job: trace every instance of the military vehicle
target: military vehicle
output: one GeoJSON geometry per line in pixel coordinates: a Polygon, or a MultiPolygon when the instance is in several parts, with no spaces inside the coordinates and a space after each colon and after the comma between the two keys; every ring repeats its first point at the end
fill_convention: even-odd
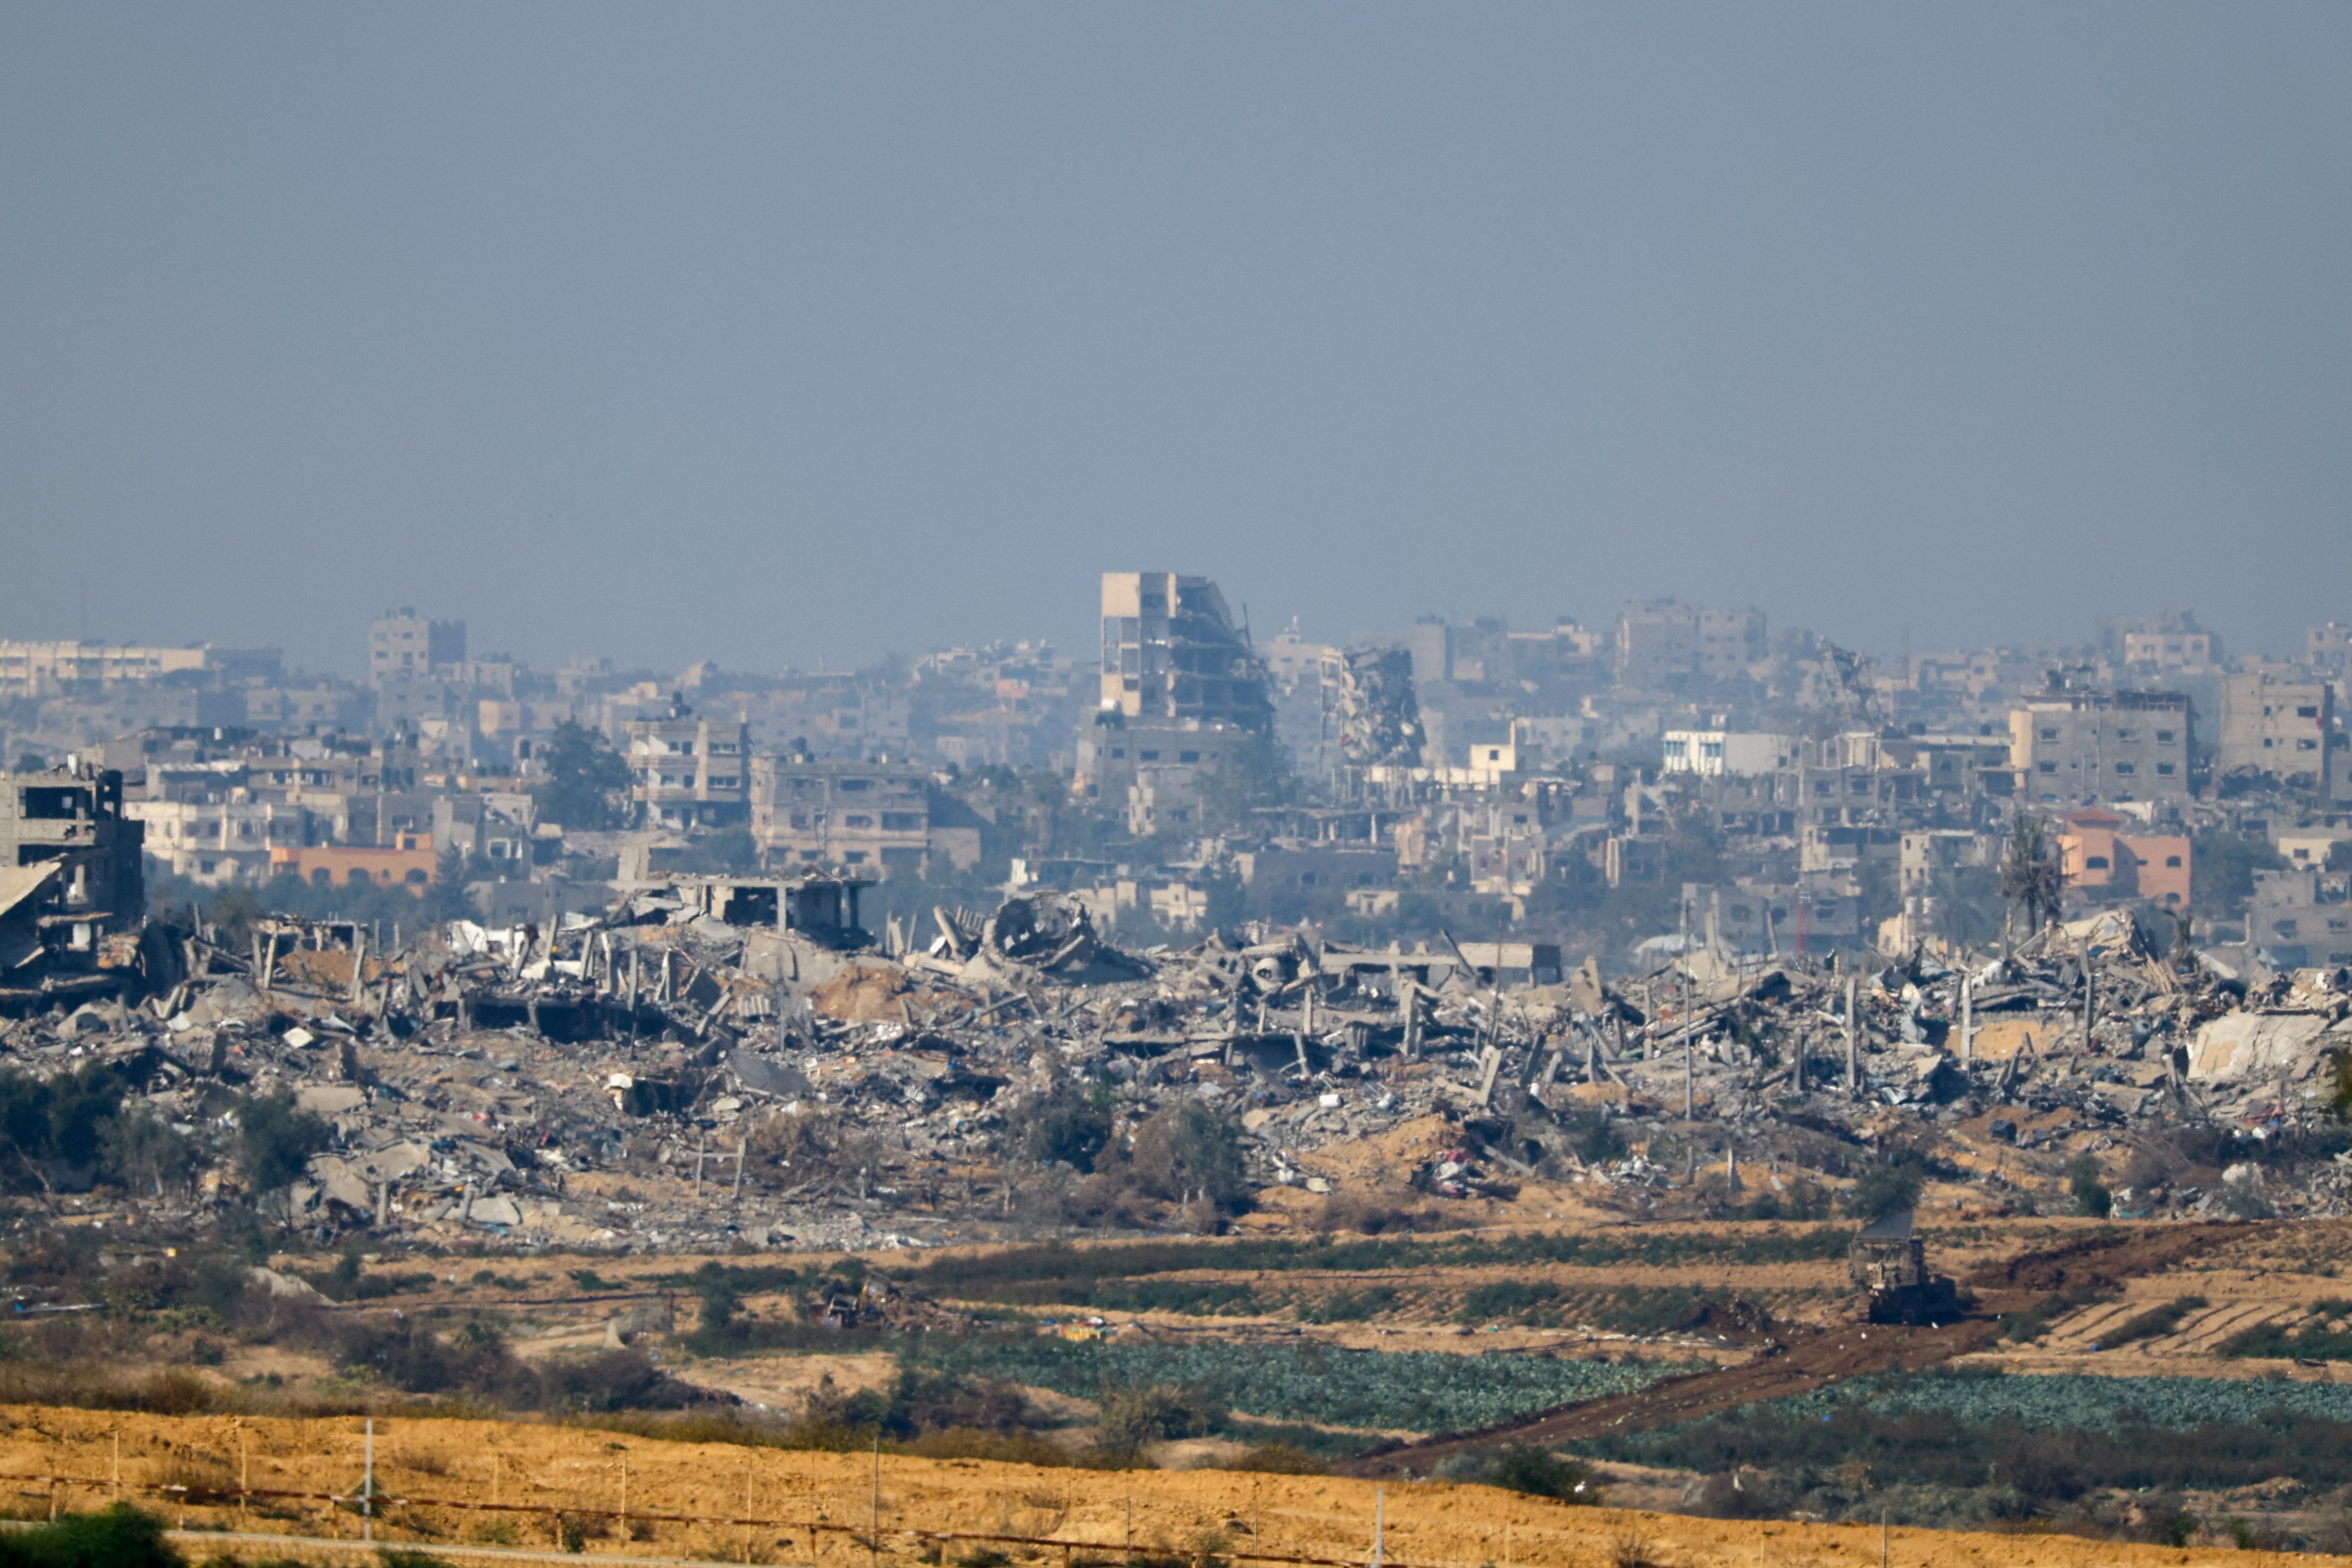
{"type": "Polygon", "coordinates": [[[1962,1310],[1953,1279],[1931,1273],[1926,1262],[1924,1242],[1914,1234],[1914,1212],[1904,1208],[1882,1217],[1859,1231],[1849,1250],[1849,1275],[1856,1289],[1865,1294],[1867,1321],[1875,1323],[1941,1323],[1955,1321],[1962,1310]]]}

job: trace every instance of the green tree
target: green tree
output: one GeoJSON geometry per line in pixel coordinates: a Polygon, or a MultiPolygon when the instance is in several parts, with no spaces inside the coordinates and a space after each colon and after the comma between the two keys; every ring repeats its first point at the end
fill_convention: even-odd
{"type": "Polygon", "coordinates": [[[436,922],[476,918],[478,913],[467,889],[470,881],[489,879],[496,875],[480,857],[470,858],[452,845],[442,850],[434,879],[417,901],[416,916],[421,921],[436,922]]]}
{"type": "Polygon", "coordinates": [[[1090,1095],[1066,1082],[1033,1111],[1023,1152],[1039,1165],[1060,1161],[1081,1172],[1092,1173],[1097,1159],[1108,1144],[1112,1129],[1111,1103],[1107,1088],[1100,1086],[1090,1095]]]}
{"type": "Polygon", "coordinates": [[[2077,1215],[2105,1219],[2112,1212],[2112,1194],[2102,1182],[2099,1166],[2095,1157],[2086,1152],[2076,1155],[2064,1166],[2069,1190],[2075,1202],[2077,1215]]]}
{"type": "Polygon", "coordinates": [[[196,1145],[162,1116],[142,1105],[119,1112],[100,1128],[100,1144],[109,1176],[129,1190],[142,1194],[184,1190],[192,1184],[200,1155],[196,1145]]]}
{"type": "Polygon", "coordinates": [[[1845,1197],[1844,1207],[1849,1215],[1868,1224],[1897,1212],[1916,1207],[1927,1173],[1923,1161],[1915,1152],[1901,1151],[1883,1161],[1874,1160],[1858,1172],[1845,1197]]]}
{"type": "Polygon", "coordinates": [[[109,1129],[132,1086],[110,1064],[87,1061],[73,1071],[41,1079],[11,1067],[0,1068],[0,1186],[43,1187],[48,1184],[51,1164],[95,1170],[102,1167],[109,1129]]]}
{"type": "Polygon", "coordinates": [[[574,830],[609,829],[622,825],[625,811],[614,796],[625,795],[630,784],[628,767],[602,734],[567,719],[560,724],[539,752],[547,777],[534,790],[540,817],[574,830]]]}
{"type": "Polygon", "coordinates": [[[1108,1452],[1132,1454],[1149,1443],[1201,1436],[1224,1422],[1225,1413],[1213,1393],[1202,1385],[1185,1384],[1158,1384],[1137,1386],[1107,1385],[1098,1397],[1097,1444],[1108,1452]]]}
{"type": "Polygon", "coordinates": [[[1598,1488],[1590,1488],[1585,1468],[1543,1447],[1514,1445],[1507,1447],[1496,1462],[1488,1479],[1489,1484],[1512,1490],[1571,1502],[1599,1503],[1602,1494],[1598,1488]]]}
{"type": "Polygon", "coordinates": [[[1216,1112],[1199,1100],[1186,1100],[1163,1108],[1137,1131],[1131,1153],[1131,1175],[1137,1185],[1153,1195],[1181,1204],[1202,1199],[1223,1212],[1238,1212],[1248,1191],[1237,1121],[1216,1112]]]}
{"type": "Polygon", "coordinates": [[[274,1193],[289,1186],[304,1173],[309,1158],[329,1145],[332,1129],[320,1116],[297,1110],[290,1092],[243,1096],[237,1106],[239,1167],[248,1185],[257,1193],[274,1193]]]}
{"type": "Polygon", "coordinates": [[[184,1568],[185,1559],[164,1540],[165,1520],[119,1501],[95,1514],[72,1514],[0,1538],[0,1563],[9,1568],[184,1568]]]}

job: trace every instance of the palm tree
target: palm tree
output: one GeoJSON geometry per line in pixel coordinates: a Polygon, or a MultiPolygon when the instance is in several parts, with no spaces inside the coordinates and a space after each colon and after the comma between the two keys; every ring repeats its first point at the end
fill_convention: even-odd
{"type": "Polygon", "coordinates": [[[2029,931],[2037,931],[2056,916],[2060,906],[2062,869],[2053,854],[2043,818],[2021,812],[2015,816],[2001,866],[2000,889],[2002,898],[2012,905],[2021,906],[2029,931]]]}

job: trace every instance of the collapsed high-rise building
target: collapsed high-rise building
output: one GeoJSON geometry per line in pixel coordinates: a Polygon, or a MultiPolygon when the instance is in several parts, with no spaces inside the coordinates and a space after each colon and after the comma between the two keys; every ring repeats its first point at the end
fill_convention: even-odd
{"type": "Polygon", "coordinates": [[[1104,573],[1101,583],[1102,650],[1099,709],[1080,727],[1076,788],[1087,797],[1126,803],[1130,830],[1140,835],[1197,826],[1199,781],[1217,771],[1234,746],[1271,735],[1275,707],[1266,665],[1237,626],[1214,582],[1205,577],[1154,573],[1104,573]]]}
{"type": "Polygon", "coordinates": [[[1209,578],[1155,573],[1104,573],[1101,582],[1102,643],[1101,707],[1133,719],[1188,720],[1235,725],[1263,733],[1272,723],[1273,706],[1265,667],[1233,618],[1220,591],[1209,578]]]}
{"type": "Polygon", "coordinates": [[[1422,764],[1424,731],[1420,719],[1411,652],[1395,648],[1357,648],[1344,651],[1332,700],[1343,765],[1354,768],[1379,766],[1415,767],[1422,764]]]}

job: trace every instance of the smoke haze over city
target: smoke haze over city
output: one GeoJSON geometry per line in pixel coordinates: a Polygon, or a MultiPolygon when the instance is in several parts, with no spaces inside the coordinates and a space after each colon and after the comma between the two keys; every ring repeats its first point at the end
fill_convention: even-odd
{"type": "Polygon", "coordinates": [[[477,642],[543,665],[598,655],[629,667],[807,668],[1024,635],[1086,647],[1097,573],[1141,564],[1215,575],[1260,636],[1290,621],[1334,642],[1438,616],[1606,621],[1627,597],[1748,605],[1870,653],[2091,637],[2096,616],[2192,607],[2238,649],[2282,651],[2346,605],[2352,474],[2352,140],[2340,93],[2351,24],[2342,7],[1188,7],[551,6],[285,9],[19,5],[0,25],[0,516],[11,551],[0,616],[12,637],[279,646],[297,667],[357,675],[367,619],[394,601],[470,622],[477,642]]]}

